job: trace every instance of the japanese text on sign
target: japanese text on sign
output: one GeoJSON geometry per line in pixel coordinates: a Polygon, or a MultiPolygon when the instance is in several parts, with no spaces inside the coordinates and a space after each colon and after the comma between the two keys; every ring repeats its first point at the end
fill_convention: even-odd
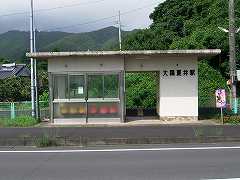
{"type": "Polygon", "coordinates": [[[173,77],[174,76],[179,76],[177,77],[181,76],[185,77],[188,76],[192,76],[190,77],[196,76],[196,70],[192,69],[190,70],[163,70],[163,74],[162,72],[163,77],[167,77],[169,76],[173,77]]]}

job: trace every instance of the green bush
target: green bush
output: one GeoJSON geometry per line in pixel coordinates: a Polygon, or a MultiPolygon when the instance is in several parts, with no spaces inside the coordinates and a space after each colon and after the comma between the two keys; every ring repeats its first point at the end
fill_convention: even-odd
{"type": "Polygon", "coordinates": [[[0,119],[0,127],[4,127],[4,123],[5,124],[3,119],[0,119]]]}
{"type": "Polygon", "coordinates": [[[236,125],[240,125],[240,116],[234,115],[236,116],[231,116],[227,119],[225,119],[225,123],[227,124],[236,125]]]}
{"type": "Polygon", "coordinates": [[[39,100],[44,102],[48,102],[49,100],[49,94],[48,90],[46,90],[39,96],[39,100]]]}
{"type": "Polygon", "coordinates": [[[31,117],[25,116],[21,117],[18,117],[14,119],[10,120],[12,119],[4,119],[0,120],[0,126],[5,127],[28,127],[36,125],[38,122],[37,120],[31,117]]]}
{"type": "Polygon", "coordinates": [[[1,79],[0,82],[0,101],[3,102],[7,102],[22,101],[26,101],[31,99],[30,92],[30,80],[29,78],[11,77],[13,78],[1,79]]]}
{"type": "Polygon", "coordinates": [[[201,61],[198,66],[199,70],[199,106],[202,107],[215,107],[215,91],[218,89],[225,89],[227,92],[228,90],[227,85],[227,81],[217,70],[213,69],[210,65],[203,61],[201,61]]]}
{"type": "Polygon", "coordinates": [[[50,136],[44,135],[43,136],[37,139],[36,142],[35,141],[37,147],[46,147],[57,146],[57,144],[56,139],[52,138],[48,137],[50,136]]]}
{"type": "Polygon", "coordinates": [[[126,76],[126,95],[127,103],[126,101],[127,108],[151,108],[156,107],[157,100],[158,84],[158,74],[153,72],[151,73],[128,73],[126,76]]]}

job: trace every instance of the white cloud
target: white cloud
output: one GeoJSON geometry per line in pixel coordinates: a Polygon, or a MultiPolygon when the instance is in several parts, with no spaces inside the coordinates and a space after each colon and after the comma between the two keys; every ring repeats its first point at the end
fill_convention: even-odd
{"type": "MultiPolygon", "coordinates": [[[[119,9],[123,13],[134,9],[141,8],[140,10],[129,13],[122,16],[122,22],[125,26],[124,28],[127,30],[138,28],[142,28],[146,27],[151,24],[149,17],[150,13],[154,10],[154,6],[163,1],[164,0],[34,0],[35,10],[40,9],[46,9],[76,4],[76,7],[71,7],[42,12],[36,14],[36,25],[38,29],[45,30],[53,30],[52,28],[56,27],[69,26],[77,24],[80,24],[102,18],[112,16],[117,14],[119,9]]],[[[0,1],[0,32],[15,29],[28,30],[28,23],[29,19],[28,14],[4,17],[1,17],[1,15],[19,12],[24,12],[29,11],[30,0],[9,0],[7,1],[0,1]]],[[[68,31],[73,31],[78,32],[89,31],[108,26],[114,25],[114,21],[116,21],[116,18],[104,20],[97,23],[86,24],[81,26],[74,26],[70,28],[60,29],[55,30],[68,31]]]]}

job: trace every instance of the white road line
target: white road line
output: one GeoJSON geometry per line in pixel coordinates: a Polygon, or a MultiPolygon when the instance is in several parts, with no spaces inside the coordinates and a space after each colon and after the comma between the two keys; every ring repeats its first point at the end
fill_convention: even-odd
{"type": "Polygon", "coordinates": [[[207,180],[240,180],[240,178],[231,178],[229,179],[204,179],[207,180]]]}
{"type": "Polygon", "coordinates": [[[15,150],[7,151],[0,151],[0,153],[74,153],[91,152],[124,152],[141,151],[173,151],[190,150],[227,150],[240,149],[240,146],[234,146],[232,147],[198,147],[180,148],[158,148],[140,149],[108,149],[90,150],[47,150],[27,151],[13,151],[15,150]]]}

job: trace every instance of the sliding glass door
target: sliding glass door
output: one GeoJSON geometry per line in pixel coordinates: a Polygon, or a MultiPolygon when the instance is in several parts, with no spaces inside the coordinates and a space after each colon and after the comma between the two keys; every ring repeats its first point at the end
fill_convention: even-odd
{"type": "Polygon", "coordinates": [[[56,75],[54,78],[54,91],[56,92],[54,98],[54,118],[57,119],[68,119],[70,123],[73,119],[74,120],[78,119],[79,123],[85,123],[86,121],[87,114],[86,95],[86,90],[85,75],[73,75],[69,74],[67,75],[56,75]],[[63,98],[58,98],[61,97],[63,98]]]}
{"type": "Polygon", "coordinates": [[[119,74],[88,74],[87,78],[88,82],[88,86],[87,84],[88,90],[88,96],[87,100],[88,108],[88,118],[91,123],[91,119],[97,121],[104,120],[108,121],[108,119],[120,118],[120,104],[119,91],[119,87],[120,79],[119,74]]]}
{"type": "Polygon", "coordinates": [[[90,122],[90,124],[92,120],[103,120],[108,121],[108,119],[115,119],[120,118],[120,100],[119,96],[120,92],[120,77],[118,73],[114,74],[114,73],[86,73],[82,74],[72,74],[54,75],[54,99],[53,103],[54,111],[54,119],[65,119],[65,122],[71,122],[72,120],[85,123],[86,122],[90,122]]]}

